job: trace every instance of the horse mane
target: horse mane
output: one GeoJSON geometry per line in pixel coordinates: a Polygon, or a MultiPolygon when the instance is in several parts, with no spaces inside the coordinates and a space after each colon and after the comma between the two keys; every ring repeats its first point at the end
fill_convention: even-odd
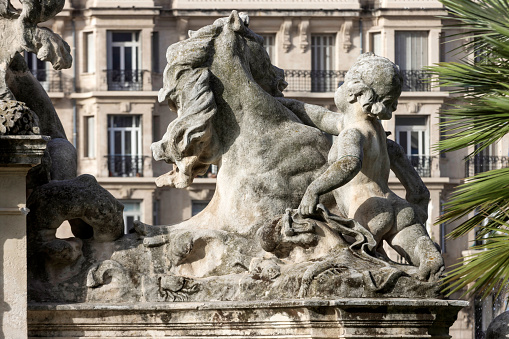
{"type": "Polygon", "coordinates": [[[212,62],[214,51],[214,40],[222,31],[225,20],[219,19],[213,24],[205,27],[195,32],[190,32],[190,38],[169,47],[166,55],[168,63],[163,73],[163,87],[159,93],[159,102],[167,100],[171,109],[177,112],[178,117],[169,124],[167,132],[163,139],[165,146],[164,153],[168,160],[176,164],[180,176],[186,176],[186,182],[190,182],[194,177],[205,173],[210,163],[215,163],[221,154],[212,121],[217,112],[217,105],[210,84],[211,73],[209,69],[212,62]]]}

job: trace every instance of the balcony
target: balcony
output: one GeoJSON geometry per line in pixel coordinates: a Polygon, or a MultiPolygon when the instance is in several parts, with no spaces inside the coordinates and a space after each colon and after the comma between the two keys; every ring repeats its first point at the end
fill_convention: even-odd
{"type": "Polygon", "coordinates": [[[143,70],[106,70],[108,90],[111,91],[143,91],[143,70]]]}
{"type": "Polygon", "coordinates": [[[40,70],[31,70],[31,72],[34,76],[40,83],[44,89],[48,92],[64,92],[64,90],[68,92],[72,91],[72,85],[70,79],[65,79],[68,81],[65,81],[61,71],[50,70],[46,69],[40,70]]]}
{"type": "Polygon", "coordinates": [[[415,156],[408,156],[408,158],[412,165],[415,169],[421,178],[422,177],[431,177],[432,175],[432,168],[433,158],[435,158],[436,157],[428,156],[423,156],[417,155],[415,156]]]}
{"type": "Polygon", "coordinates": [[[148,156],[137,155],[107,155],[109,177],[143,177],[143,169],[144,159],[148,156]]]}
{"type": "Polygon", "coordinates": [[[290,92],[313,92],[317,93],[322,92],[335,92],[338,87],[344,82],[344,77],[347,71],[337,71],[305,70],[285,70],[285,80],[288,82],[288,86],[285,91],[290,92]]]}
{"type": "Polygon", "coordinates": [[[401,70],[401,74],[403,77],[403,86],[402,91],[408,91],[413,92],[420,91],[422,92],[427,91],[431,91],[431,85],[429,81],[430,75],[426,71],[418,70],[401,70]]]}
{"type": "Polygon", "coordinates": [[[504,168],[509,166],[509,157],[505,156],[481,156],[477,155],[466,160],[465,165],[465,177],[470,177],[476,174],[496,169],[504,168]]]}

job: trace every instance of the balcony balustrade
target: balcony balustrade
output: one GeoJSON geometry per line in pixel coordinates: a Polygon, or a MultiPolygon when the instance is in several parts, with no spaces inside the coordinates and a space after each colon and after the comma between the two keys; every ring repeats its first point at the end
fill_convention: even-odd
{"type": "Polygon", "coordinates": [[[65,81],[61,71],[58,71],[46,69],[40,70],[31,70],[31,72],[34,76],[40,83],[44,89],[48,92],[61,92],[65,91],[69,92],[72,91],[72,86],[71,81],[65,81]]]}
{"type": "MultiPolygon", "coordinates": [[[[343,84],[345,75],[347,71],[311,70],[285,70],[285,79],[288,84],[286,91],[291,92],[335,92],[338,87],[343,84]]],[[[431,86],[428,80],[430,75],[427,72],[419,70],[402,70],[401,73],[404,80],[402,91],[431,91],[431,86]]]]}
{"type": "Polygon", "coordinates": [[[112,177],[143,177],[143,171],[144,159],[148,156],[136,155],[108,155],[107,157],[109,176],[112,177]]]}
{"type": "Polygon", "coordinates": [[[403,77],[403,86],[402,91],[412,91],[410,92],[419,91],[431,91],[431,85],[429,81],[430,75],[426,71],[418,70],[401,70],[401,74],[403,77]]]}
{"type": "Polygon", "coordinates": [[[344,77],[347,71],[299,70],[285,70],[285,80],[289,83],[286,91],[291,92],[334,92],[344,81],[344,77]]]}
{"type": "Polygon", "coordinates": [[[477,155],[466,160],[465,165],[465,177],[469,177],[474,175],[480,173],[496,169],[501,169],[509,166],[509,157],[505,156],[481,156],[477,155]]]}
{"type": "Polygon", "coordinates": [[[433,159],[436,157],[430,156],[412,155],[408,157],[412,165],[416,170],[418,174],[422,177],[431,177],[432,175],[432,167],[433,159]]]}
{"type": "Polygon", "coordinates": [[[108,91],[143,91],[143,70],[106,70],[107,76],[108,91]]]}

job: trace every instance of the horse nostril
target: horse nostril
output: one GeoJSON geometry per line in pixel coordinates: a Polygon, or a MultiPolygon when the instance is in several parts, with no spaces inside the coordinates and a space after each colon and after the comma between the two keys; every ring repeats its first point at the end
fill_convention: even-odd
{"type": "Polygon", "coordinates": [[[159,161],[164,159],[164,152],[161,142],[155,142],[151,144],[151,149],[153,156],[156,161],[159,161]]]}

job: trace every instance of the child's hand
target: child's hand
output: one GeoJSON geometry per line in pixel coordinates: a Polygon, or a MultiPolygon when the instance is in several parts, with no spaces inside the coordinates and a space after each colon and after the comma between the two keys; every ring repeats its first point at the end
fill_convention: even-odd
{"type": "Polygon", "coordinates": [[[319,198],[319,195],[312,190],[308,187],[302,199],[298,209],[300,214],[303,216],[309,216],[315,213],[319,198]]]}

